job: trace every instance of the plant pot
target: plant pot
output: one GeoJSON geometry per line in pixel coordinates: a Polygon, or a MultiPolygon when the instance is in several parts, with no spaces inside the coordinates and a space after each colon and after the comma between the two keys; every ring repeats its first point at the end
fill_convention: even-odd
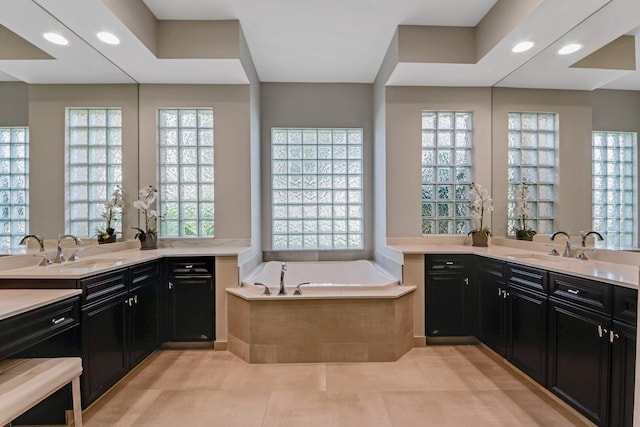
{"type": "Polygon", "coordinates": [[[516,238],[517,240],[521,240],[532,241],[533,237],[536,233],[535,231],[531,230],[517,230],[516,233],[516,238]]]}
{"type": "Polygon", "coordinates": [[[139,235],[139,239],[141,244],[141,250],[148,250],[157,249],[157,235],[154,233],[147,233],[139,235]]]}
{"type": "Polygon", "coordinates": [[[488,247],[488,241],[489,233],[482,231],[473,231],[471,232],[472,242],[472,246],[479,247],[488,247]]]}
{"type": "Polygon", "coordinates": [[[104,238],[100,239],[99,237],[98,242],[99,244],[112,243],[116,242],[116,236],[115,234],[111,234],[108,238],[104,238]]]}

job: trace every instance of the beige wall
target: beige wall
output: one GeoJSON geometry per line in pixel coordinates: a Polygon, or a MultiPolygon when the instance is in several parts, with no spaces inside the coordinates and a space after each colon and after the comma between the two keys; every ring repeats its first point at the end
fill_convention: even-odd
{"type": "MultiPolygon", "coordinates": [[[[138,92],[137,85],[29,85],[30,163],[30,232],[44,234],[46,238],[52,238],[65,231],[65,109],[69,107],[121,107],[123,116],[123,186],[126,190],[125,201],[129,207],[137,195],[138,181],[137,173],[138,165],[138,92]]],[[[136,218],[135,211],[127,208],[123,224],[125,233],[130,231],[127,225],[131,225],[136,218]]]]}
{"type": "Polygon", "coordinates": [[[493,184],[492,191],[495,203],[494,220],[492,224],[493,233],[497,236],[505,236],[507,232],[506,212],[507,176],[508,112],[544,112],[557,113],[559,117],[559,139],[555,195],[554,230],[561,230],[576,234],[583,230],[591,230],[591,137],[592,127],[591,92],[580,91],[543,90],[493,88],[493,184]]]}
{"type": "Polygon", "coordinates": [[[157,141],[156,137],[157,113],[158,108],[175,107],[212,107],[214,115],[215,208],[215,237],[221,239],[247,239],[251,237],[251,163],[250,159],[251,133],[250,85],[143,85],[140,88],[139,126],[140,130],[140,152],[139,181],[141,186],[159,182],[157,166],[157,141]]]}
{"type": "Polygon", "coordinates": [[[0,127],[14,127],[27,126],[29,123],[28,110],[28,94],[29,86],[21,82],[0,82],[0,127]]]}
{"type": "Polygon", "coordinates": [[[386,237],[418,237],[422,235],[421,220],[421,116],[422,110],[465,110],[474,112],[474,165],[475,181],[487,188],[491,188],[491,88],[408,87],[386,87],[386,151],[386,237]]]}
{"type": "MultiPolygon", "coordinates": [[[[309,127],[313,128],[330,127],[354,127],[363,129],[364,168],[365,236],[365,249],[363,253],[358,252],[355,257],[371,259],[373,247],[373,166],[373,120],[372,116],[373,86],[369,84],[300,84],[262,83],[261,88],[261,114],[262,178],[262,238],[264,251],[271,251],[271,228],[270,153],[271,127],[309,127]]],[[[314,257],[327,256],[327,252],[323,254],[304,254],[314,257]]]]}

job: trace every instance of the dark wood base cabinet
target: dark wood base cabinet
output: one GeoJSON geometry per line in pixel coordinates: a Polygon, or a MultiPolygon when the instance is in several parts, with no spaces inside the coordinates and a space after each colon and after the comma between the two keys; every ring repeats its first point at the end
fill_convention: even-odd
{"type": "Polygon", "coordinates": [[[214,321],[214,270],[212,257],[198,257],[194,258],[168,258],[168,304],[169,308],[168,341],[177,342],[184,342],[213,341],[215,328],[214,321]]]}
{"type": "Polygon", "coordinates": [[[506,308],[507,288],[505,277],[506,263],[485,258],[478,258],[477,262],[478,314],[478,322],[479,328],[478,337],[482,342],[502,356],[506,355],[506,339],[507,335],[506,314],[506,308]]]}
{"type": "Polygon", "coordinates": [[[160,323],[160,261],[150,262],[92,277],[81,281],[83,290],[83,305],[81,311],[81,335],[83,364],[82,385],[82,407],[86,408],[161,344],[160,323]]]}

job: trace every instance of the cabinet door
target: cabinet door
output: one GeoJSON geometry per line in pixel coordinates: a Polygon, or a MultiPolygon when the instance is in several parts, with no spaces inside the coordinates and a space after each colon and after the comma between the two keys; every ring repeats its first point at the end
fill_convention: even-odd
{"type": "Polygon", "coordinates": [[[509,286],[508,306],[509,334],[507,352],[507,359],[540,384],[546,385],[547,363],[547,324],[548,314],[547,310],[548,300],[545,296],[538,295],[515,287],[509,286]]]}
{"type": "Polygon", "coordinates": [[[160,339],[159,317],[160,305],[160,298],[159,287],[157,283],[150,283],[145,286],[136,289],[130,292],[128,300],[130,304],[130,329],[131,333],[130,346],[130,362],[129,367],[133,368],[156,349],[161,344],[160,339]]]}
{"type": "Polygon", "coordinates": [[[506,336],[505,331],[505,316],[504,303],[507,291],[505,283],[492,276],[484,275],[480,275],[477,280],[478,290],[479,316],[479,339],[485,344],[501,355],[505,355],[506,345],[505,340],[506,336]]]}
{"type": "Polygon", "coordinates": [[[553,300],[549,301],[549,368],[548,387],[570,404],[598,425],[604,425],[607,419],[609,372],[610,355],[609,350],[609,316],[553,300]]]}
{"type": "Polygon", "coordinates": [[[209,278],[178,278],[174,277],[170,279],[169,292],[169,318],[169,341],[210,341],[214,339],[213,333],[214,329],[213,324],[214,315],[213,306],[213,280],[209,278]]]}
{"type": "Polygon", "coordinates": [[[466,288],[469,281],[468,276],[464,275],[428,275],[426,287],[426,324],[427,336],[462,336],[467,335],[466,324],[466,312],[465,308],[466,304],[466,288]]]}
{"type": "Polygon", "coordinates": [[[127,338],[126,334],[128,310],[127,293],[121,293],[96,304],[81,308],[81,341],[83,365],[82,384],[82,407],[86,407],[126,374],[128,367],[128,356],[126,344],[127,338]]]}
{"type": "Polygon", "coordinates": [[[635,386],[636,344],[636,328],[619,322],[614,321],[612,330],[610,333],[610,341],[612,341],[612,361],[611,382],[610,405],[610,426],[633,427],[634,390],[635,386]]]}

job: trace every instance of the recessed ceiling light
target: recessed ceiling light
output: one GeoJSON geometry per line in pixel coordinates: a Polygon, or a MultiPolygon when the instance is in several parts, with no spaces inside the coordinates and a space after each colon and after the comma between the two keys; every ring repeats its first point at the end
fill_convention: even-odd
{"type": "Polygon", "coordinates": [[[534,43],[530,41],[523,41],[513,46],[512,51],[514,53],[521,53],[527,51],[533,47],[534,43]]]}
{"type": "Polygon", "coordinates": [[[116,45],[120,44],[120,40],[118,37],[111,33],[107,32],[99,32],[95,35],[103,42],[112,45],[116,45]]]}
{"type": "Polygon", "coordinates": [[[50,42],[58,45],[65,46],[69,44],[69,42],[66,38],[61,35],[57,33],[52,32],[48,32],[43,34],[43,36],[46,40],[50,42]]]}
{"type": "Polygon", "coordinates": [[[582,48],[581,44],[572,43],[574,44],[568,44],[564,46],[560,49],[558,50],[558,54],[563,55],[567,55],[576,52],[582,48]]]}

